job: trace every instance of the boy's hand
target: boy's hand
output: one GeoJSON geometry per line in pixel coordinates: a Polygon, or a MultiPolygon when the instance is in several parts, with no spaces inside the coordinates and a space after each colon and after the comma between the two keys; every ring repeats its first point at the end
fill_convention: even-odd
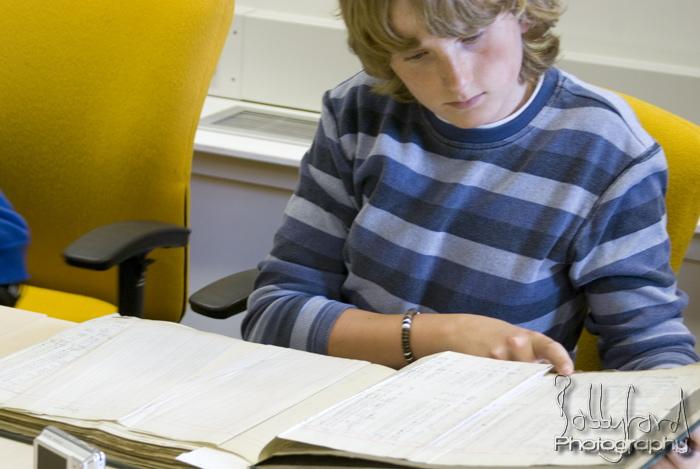
{"type": "Polygon", "coordinates": [[[465,314],[423,315],[414,322],[416,340],[413,345],[420,357],[422,347],[427,352],[437,337],[426,337],[422,333],[428,333],[429,329],[434,329],[427,323],[437,320],[445,323],[442,327],[448,350],[498,359],[529,362],[542,361],[552,363],[556,372],[565,375],[573,373],[574,367],[570,356],[562,345],[543,334],[512,325],[504,321],[477,315],[465,314]]]}
{"type": "Polygon", "coordinates": [[[691,433],[687,443],[688,447],[688,451],[685,453],[678,453],[671,451],[661,460],[653,466],[652,469],[695,469],[700,467],[700,428],[697,428],[691,433]]]}
{"type": "MultiPolygon", "coordinates": [[[[573,373],[574,369],[572,361],[564,347],[557,342],[540,333],[515,326],[501,320],[470,314],[445,314],[425,313],[414,317],[410,334],[410,345],[414,355],[418,358],[445,351],[452,351],[499,359],[528,362],[544,361],[552,364],[556,372],[566,375],[573,373]]],[[[396,314],[383,314],[355,309],[347,309],[337,320],[330,334],[328,349],[329,355],[365,360],[401,369],[406,363],[402,351],[400,339],[402,315],[396,314]]]]}

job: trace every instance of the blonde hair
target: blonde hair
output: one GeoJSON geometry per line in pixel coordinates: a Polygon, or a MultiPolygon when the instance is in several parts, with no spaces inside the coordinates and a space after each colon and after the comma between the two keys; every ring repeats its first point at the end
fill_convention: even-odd
{"type": "MultiPolygon", "coordinates": [[[[559,0],[409,0],[413,9],[424,25],[429,34],[441,37],[460,37],[469,36],[489,25],[502,13],[511,13],[528,28],[523,35],[523,59],[520,74],[520,81],[533,84],[556,60],[559,50],[559,38],[551,31],[562,12],[559,0]]],[[[403,51],[417,46],[416,39],[400,37],[393,29],[390,20],[390,10],[393,0],[340,0],[340,13],[348,29],[348,44],[361,61],[366,72],[380,80],[374,87],[374,92],[391,96],[399,101],[408,102],[416,100],[390,67],[392,53],[403,51]]]]}

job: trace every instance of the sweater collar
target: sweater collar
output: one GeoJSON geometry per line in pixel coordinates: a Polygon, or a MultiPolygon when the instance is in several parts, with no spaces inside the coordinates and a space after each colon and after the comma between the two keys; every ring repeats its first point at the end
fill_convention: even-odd
{"type": "Polygon", "coordinates": [[[421,106],[423,115],[437,132],[447,139],[462,143],[491,143],[503,140],[515,134],[527,126],[546,104],[553,93],[559,78],[559,71],[552,67],[545,74],[542,85],[534,98],[527,107],[515,118],[495,127],[483,128],[463,129],[443,121],[426,108],[421,106]]]}

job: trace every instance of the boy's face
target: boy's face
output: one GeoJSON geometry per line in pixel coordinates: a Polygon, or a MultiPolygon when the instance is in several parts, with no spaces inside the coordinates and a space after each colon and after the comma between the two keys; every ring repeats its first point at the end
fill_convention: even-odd
{"type": "Polygon", "coordinates": [[[390,66],[417,100],[439,117],[458,127],[471,128],[495,122],[506,117],[515,111],[526,101],[529,94],[529,87],[519,81],[523,53],[522,34],[525,30],[512,14],[501,15],[493,23],[473,37],[455,38],[443,38],[429,35],[409,4],[407,0],[395,0],[390,11],[391,23],[395,31],[403,37],[416,39],[419,43],[418,48],[395,53],[391,56],[390,66]]]}

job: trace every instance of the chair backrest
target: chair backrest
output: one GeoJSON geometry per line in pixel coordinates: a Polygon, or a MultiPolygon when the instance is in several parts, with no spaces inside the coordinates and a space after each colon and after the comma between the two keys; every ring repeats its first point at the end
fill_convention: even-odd
{"type": "MultiPolygon", "coordinates": [[[[634,97],[622,95],[635,112],[643,127],[662,147],[668,162],[669,174],[668,188],[666,196],[667,214],[667,227],[671,242],[671,266],[675,272],[679,271],[686,251],[693,236],[700,214],[700,127],[661,108],[634,97]]],[[[595,370],[600,368],[595,337],[585,331],[578,343],[576,368],[583,370],[595,370]]]]}
{"type": "MultiPolygon", "coordinates": [[[[61,253],[74,239],[98,226],[118,220],[151,219],[188,226],[189,185],[193,140],[208,86],[232,19],[234,0],[130,0],[87,2],[68,0],[0,0],[0,187],[28,222],[32,238],[28,254],[30,284],[95,297],[116,303],[116,272],[86,271],[65,265],[61,253]]],[[[182,249],[168,249],[152,253],[157,261],[148,272],[145,317],[179,321],[186,301],[187,252],[182,249]]]]}

